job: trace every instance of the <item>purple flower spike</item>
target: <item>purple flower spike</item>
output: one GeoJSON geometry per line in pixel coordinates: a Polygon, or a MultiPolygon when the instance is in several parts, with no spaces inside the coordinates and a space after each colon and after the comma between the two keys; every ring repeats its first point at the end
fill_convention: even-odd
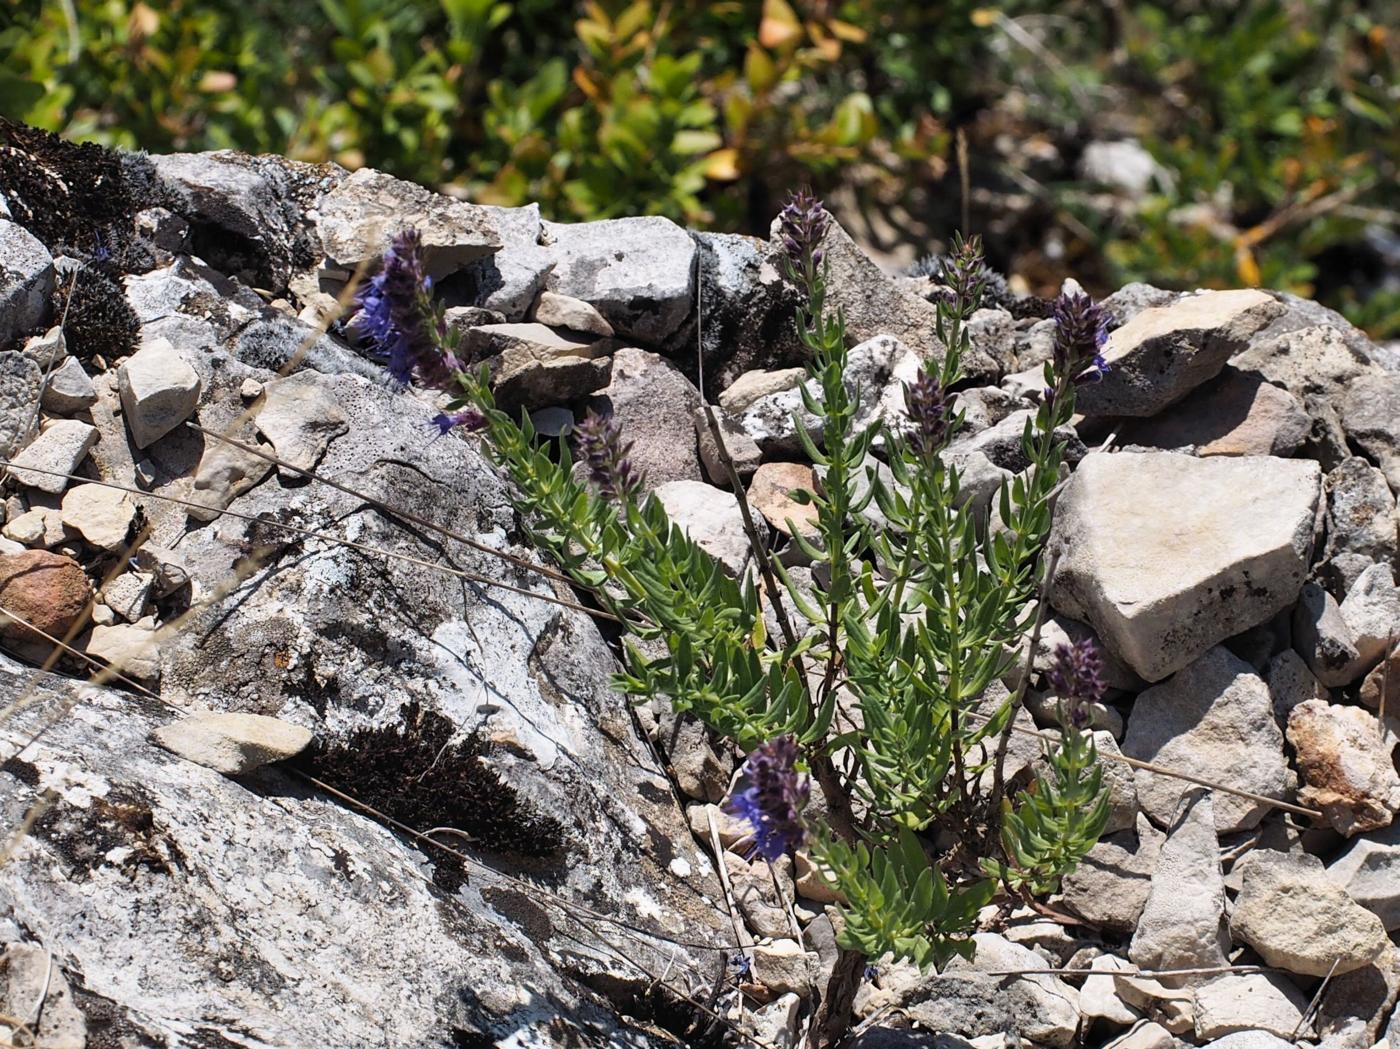
{"type": "Polygon", "coordinates": [[[741,817],[753,827],[755,836],[755,851],[769,861],[774,861],[801,845],[805,836],[802,814],[810,795],[810,782],[798,773],[795,766],[798,750],[796,738],[785,734],[759,746],[748,757],[743,768],[743,788],[731,797],[726,807],[731,814],[741,817]]]}
{"type": "Polygon", "coordinates": [[[919,455],[930,455],[939,448],[946,437],[948,422],[948,403],[938,378],[922,367],[916,381],[905,388],[905,400],[913,430],[910,436],[910,443],[919,455]]]}
{"type": "Polygon", "coordinates": [[[357,292],[358,311],[351,325],[370,345],[371,351],[384,360],[391,377],[402,386],[416,381],[422,386],[442,390],[454,389],[456,374],[462,370],[462,363],[445,348],[445,331],[432,303],[432,283],[424,268],[421,239],[416,230],[409,228],[397,235],[384,255],[379,271],[357,292]]]}
{"type": "Polygon", "coordinates": [[[1109,369],[1101,353],[1108,337],[1108,313],[1085,294],[1062,294],[1054,302],[1054,317],[1056,324],[1053,358],[1056,372],[1061,375],[1068,375],[1076,381],[1093,371],[1093,376],[1084,381],[1098,381],[1109,369]]]}
{"type": "Polygon", "coordinates": [[[441,435],[445,435],[453,429],[461,427],[471,431],[481,430],[486,424],[486,419],[479,410],[469,407],[452,413],[439,413],[432,421],[438,428],[441,435]]]}
{"type": "Polygon", "coordinates": [[[819,265],[821,260],[820,244],[826,233],[829,223],[829,217],[824,209],[823,202],[808,190],[804,188],[791,195],[789,201],[780,214],[780,229],[784,245],[793,264],[801,268],[810,254],[812,265],[819,265]]]}
{"type": "Polygon", "coordinates": [[[635,497],[644,485],[644,479],[629,459],[632,442],[623,443],[620,427],[611,417],[603,417],[591,411],[574,428],[576,446],[581,460],[586,464],[590,480],[597,484],[606,498],[613,500],[635,497]]]}
{"type": "Polygon", "coordinates": [[[1103,676],[1103,660],[1096,644],[1091,638],[1086,637],[1070,645],[1059,644],[1056,648],[1052,665],[1047,674],[1047,680],[1066,710],[1075,728],[1086,728],[1091,718],[1088,706],[1101,700],[1107,689],[1103,676]]]}

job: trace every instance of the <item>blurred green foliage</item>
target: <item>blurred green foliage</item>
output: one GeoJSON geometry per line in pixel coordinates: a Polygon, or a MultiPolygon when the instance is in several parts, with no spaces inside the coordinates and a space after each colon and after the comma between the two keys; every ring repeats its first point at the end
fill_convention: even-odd
{"type": "Polygon", "coordinates": [[[1139,278],[1176,286],[1262,284],[1321,294],[1381,334],[1400,334],[1400,287],[1388,287],[1372,253],[1354,251],[1369,226],[1395,230],[1400,203],[1400,5],[1351,0],[1006,1],[785,0],[219,0],[11,0],[0,13],[0,112],[77,138],[154,151],[234,148],[376,167],[488,203],[538,202],[555,218],[590,218],[650,212],[724,229],[761,229],[783,192],[799,182],[895,197],[918,188],[926,199],[957,199],[953,131],[968,132],[978,177],[1016,160],[997,153],[996,139],[1048,140],[1065,163],[1035,183],[1050,202],[1044,222],[1066,221],[1065,234],[1103,284],[1139,278]],[[1130,206],[1104,207],[1075,180],[1071,159],[1087,140],[1132,134],[1171,175],[1130,206]]]}

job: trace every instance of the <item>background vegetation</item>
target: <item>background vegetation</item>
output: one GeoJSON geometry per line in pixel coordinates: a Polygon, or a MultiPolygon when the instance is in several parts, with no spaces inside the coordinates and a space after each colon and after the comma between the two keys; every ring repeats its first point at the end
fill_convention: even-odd
{"type": "Polygon", "coordinates": [[[986,7],[970,0],[587,0],[9,0],[0,13],[0,112],[79,138],[158,151],[231,147],[379,168],[487,203],[538,201],[556,219],[660,212],[692,225],[762,233],[787,188],[806,181],[828,197],[836,214],[876,251],[902,261],[942,246],[962,220],[956,146],[960,134],[969,149],[971,229],[987,234],[993,261],[1044,294],[1070,273],[1097,291],[1137,278],[1179,287],[1260,284],[1317,295],[1381,337],[1400,336],[1400,6],[1383,0],[1012,0],[986,7]],[[1133,191],[1085,181],[1082,155],[1091,142],[1137,138],[1159,167],[1133,191]]]}

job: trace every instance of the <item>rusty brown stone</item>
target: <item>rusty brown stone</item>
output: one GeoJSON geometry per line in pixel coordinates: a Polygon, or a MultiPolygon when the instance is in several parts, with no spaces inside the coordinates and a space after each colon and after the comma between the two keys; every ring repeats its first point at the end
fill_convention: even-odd
{"type": "Polygon", "coordinates": [[[71,557],[46,550],[32,550],[0,557],[0,609],[0,638],[26,656],[44,655],[52,650],[52,645],[33,630],[21,624],[20,619],[54,637],[62,639],[83,614],[93,597],[91,586],[81,566],[71,557]]]}
{"type": "Polygon", "coordinates": [[[1388,826],[1400,808],[1400,782],[1391,757],[1397,737],[1383,728],[1376,717],[1359,707],[1331,704],[1315,699],[1297,705],[1288,717],[1287,738],[1295,750],[1298,769],[1305,785],[1298,794],[1300,803],[1320,809],[1334,829],[1347,836],[1388,826]]]}

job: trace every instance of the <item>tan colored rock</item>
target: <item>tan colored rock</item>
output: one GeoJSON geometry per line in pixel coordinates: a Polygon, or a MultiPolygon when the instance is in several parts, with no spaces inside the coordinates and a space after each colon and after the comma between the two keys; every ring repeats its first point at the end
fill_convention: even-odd
{"type": "Polygon", "coordinates": [[[741,413],[758,400],[769,395],[796,388],[806,376],[805,368],[797,367],[770,371],[756,370],[743,373],[719,395],[719,405],[729,413],[741,413]]]}
{"type": "Polygon", "coordinates": [[[1128,431],[1127,442],[1166,449],[1192,449],[1200,456],[1290,456],[1304,443],[1312,423],[1304,407],[1288,391],[1269,383],[1256,373],[1240,372],[1227,366],[1218,377],[1196,390],[1169,411],[1153,417],[1128,431]]]}
{"type": "Polygon", "coordinates": [[[171,724],[161,726],[154,731],[153,738],[160,746],[189,760],[230,776],[242,775],[269,763],[293,757],[310,744],[314,734],[308,729],[282,720],[254,714],[233,712],[199,712],[171,724]]]}
{"type": "Polygon", "coordinates": [[[1300,803],[1321,809],[1336,831],[1348,836],[1389,825],[1400,808],[1400,780],[1391,757],[1398,738],[1371,714],[1359,707],[1328,704],[1318,700],[1309,700],[1296,706],[1289,715],[1287,737],[1295,752],[1297,766],[1304,784],[1298,795],[1300,803]]]}
{"type": "Polygon", "coordinates": [[[1321,472],[1316,462],[1265,457],[1199,458],[1165,452],[1090,455],[1080,464],[1058,502],[1051,543],[1063,551],[1053,580],[1051,598],[1054,609],[1091,625],[1111,651],[1148,681],[1158,681],[1190,663],[1214,645],[1267,620],[1297,599],[1309,566],[1321,498],[1321,472]]]}
{"type": "Polygon", "coordinates": [[[73,529],[91,544],[106,550],[117,550],[125,544],[136,513],[136,505],[128,493],[99,484],[80,484],[71,489],[64,495],[61,506],[63,524],[73,529]]]}
{"type": "Polygon", "coordinates": [[[820,975],[819,956],[814,952],[805,952],[796,940],[780,939],[771,943],[754,947],[752,953],[752,975],[754,980],[776,995],[792,993],[805,999],[812,994],[820,975]]]}
{"type": "Polygon", "coordinates": [[[1270,965],[1303,975],[1322,977],[1334,972],[1339,975],[1368,965],[1391,949],[1381,919],[1355,902],[1326,875],[1321,860],[1309,854],[1288,854],[1259,850],[1244,858],[1242,886],[1229,922],[1235,940],[1249,945],[1270,965]]]}
{"type": "Polygon", "coordinates": [[[29,547],[53,548],[64,542],[68,535],[64,528],[60,511],[49,507],[38,507],[19,515],[5,525],[3,531],[5,537],[29,547]]]}
{"type": "Polygon", "coordinates": [[[1083,387],[1076,396],[1076,408],[1085,415],[1153,416],[1220,373],[1228,359],[1247,345],[1249,337],[1283,312],[1283,307],[1265,292],[1254,290],[1228,291],[1208,291],[1178,299],[1170,305],[1144,309],[1111,334],[1102,354],[1111,368],[1103,381],[1083,387]]]}
{"type": "Polygon", "coordinates": [[[85,648],[87,654],[106,663],[124,676],[146,683],[152,683],[160,678],[161,660],[156,634],[157,628],[154,616],[148,616],[134,623],[121,623],[110,625],[98,625],[94,627],[85,648]]]}
{"type": "Polygon", "coordinates": [[[804,505],[795,501],[791,495],[798,491],[812,492],[816,488],[812,467],[797,463],[776,462],[761,464],[754,473],[748,492],[749,503],[776,529],[786,535],[793,535],[793,525],[797,533],[809,539],[816,537],[819,516],[817,507],[810,502],[804,505]]]}
{"type": "Polygon", "coordinates": [[[547,290],[541,292],[535,306],[533,321],[543,324],[572,331],[589,333],[606,338],[614,336],[614,328],[594,306],[584,300],[547,290]]]}
{"type": "Polygon", "coordinates": [[[117,374],[122,407],[133,442],[139,450],[148,447],[191,417],[198,403],[202,387],[199,376],[168,339],[161,337],[147,342],[120,366],[117,374]]]}
{"type": "Polygon", "coordinates": [[[30,653],[51,651],[52,644],[20,623],[26,623],[61,641],[80,620],[93,598],[91,586],[81,566],[73,558],[43,550],[34,550],[0,557],[0,624],[0,637],[30,653]]]}
{"type": "Polygon", "coordinates": [[[1287,1039],[1302,1028],[1303,1015],[1309,1002],[1291,981],[1275,973],[1227,973],[1210,979],[1195,989],[1196,1008],[1195,1027],[1197,1038],[1204,1040],[1242,1031],[1259,1030],[1287,1039]]]}
{"type": "Polygon", "coordinates": [[[22,485],[55,495],[62,493],[70,483],[69,478],[54,474],[74,474],[98,439],[98,430],[89,424],[78,420],[61,420],[48,426],[12,459],[13,465],[8,472],[22,485]],[[27,470],[23,467],[33,467],[37,470],[27,470]]]}

